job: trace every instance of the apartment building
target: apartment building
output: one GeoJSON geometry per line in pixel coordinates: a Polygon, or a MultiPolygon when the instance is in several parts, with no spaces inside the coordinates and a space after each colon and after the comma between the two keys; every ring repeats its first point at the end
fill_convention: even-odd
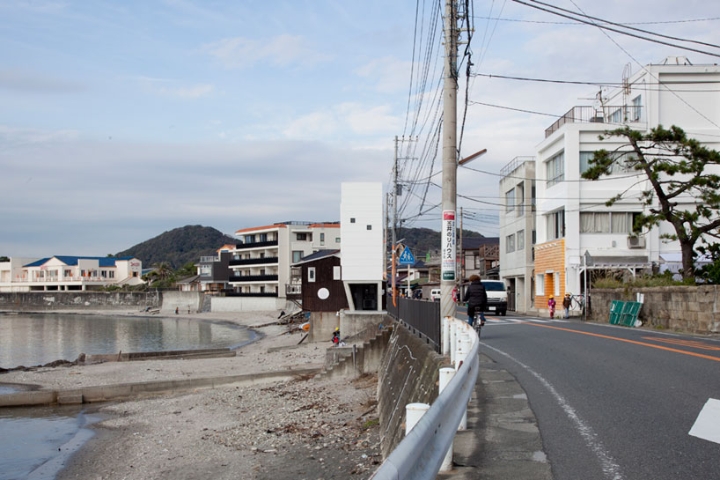
{"type": "Polygon", "coordinates": [[[535,220],[535,157],[516,157],[501,170],[500,192],[505,204],[504,209],[499,218],[501,235],[500,258],[501,275],[508,288],[508,300],[510,309],[520,313],[530,313],[536,311],[534,304],[534,248],[536,231],[535,220]]]}
{"type": "Polygon", "coordinates": [[[238,238],[238,244],[230,248],[228,285],[233,292],[227,292],[235,296],[254,297],[270,310],[284,307],[288,295],[299,294],[300,278],[294,279],[291,275],[291,265],[300,261],[301,258],[319,250],[340,249],[340,223],[284,222],[265,226],[254,227],[237,230],[235,234],[238,238]],[[261,302],[262,297],[267,301],[261,302]]]}
{"type": "MultiPolygon", "coordinates": [[[[523,279],[526,289],[531,270],[532,293],[523,297],[539,311],[546,310],[548,295],[559,297],[568,292],[579,294],[583,292],[588,271],[607,270],[622,270],[634,275],[657,266],[663,254],[670,255],[680,252],[678,243],[664,240],[664,234],[675,233],[671,225],[666,222],[640,236],[632,235],[633,218],[645,208],[639,200],[641,192],[650,188],[646,178],[619,165],[609,176],[596,181],[587,181],[581,178],[594,151],[601,149],[630,153],[621,138],[598,139],[603,132],[626,125],[644,133],[657,126],[678,126],[710,148],[717,149],[720,145],[720,96],[707,87],[720,82],[720,67],[716,65],[693,65],[683,57],[670,57],[661,63],[648,65],[634,74],[623,74],[622,87],[603,94],[595,105],[574,107],[546,130],[544,139],[536,149],[535,174],[536,194],[534,264],[527,261],[527,254],[518,253],[519,213],[514,206],[518,198],[516,177],[531,178],[528,172],[508,171],[500,183],[501,193],[505,198],[505,211],[501,218],[501,237],[506,241],[501,246],[501,277],[523,279]],[[621,193],[624,199],[607,208],[604,202],[621,193]]],[[[695,199],[678,197],[679,204],[692,206],[695,199]]],[[[525,245],[527,249],[529,223],[525,223],[525,245]]]]}
{"type": "Polygon", "coordinates": [[[135,285],[144,283],[141,278],[142,268],[142,262],[135,257],[92,257],[70,256],[55,256],[41,259],[31,258],[12,258],[6,262],[0,262],[0,292],[55,291],[77,291],[94,290],[113,285],[135,285]]]}

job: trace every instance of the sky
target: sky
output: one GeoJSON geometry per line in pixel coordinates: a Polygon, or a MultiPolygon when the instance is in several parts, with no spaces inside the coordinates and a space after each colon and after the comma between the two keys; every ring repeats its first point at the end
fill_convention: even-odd
{"type": "MultiPolygon", "coordinates": [[[[398,179],[405,189],[397,204],[402,225],[440,230],[442,154],[437,142],[443,62],[438,0],[272,0],[252,1],[146,0],[140,1],[0,0],[0,256],[35,257],[114,254],[180,226],[201,224],[231,235],[239,229],[287,221],[339,221],[341,182],[381,182],[391,192],[397,135],[398,179]]],[[[484,148],[489,152],[457,171],[458,208],[463,207],[463,226],[487,236],[498,236],[499,171],[516,157],[532,156],[549,125],[575,105],[590,105],[602,85],[621,82],[623,69],[661,62],[668,56],[685,56],[694,64],[717,63],[719,56],[685,50],[680,45],[718,54],[719,49],[665,39],[667,46],[578,23],[512,0],[472,1],[471,78],[465,81],[466,60],[461,60],[457,127],[462,126],[460,159],[484,148]],[[498,79],[483,75],[589,82],[584,85],[498,79]]],[[[695,0],[547,0],[547,4],[679,38],[720,45],[720,3],[695,0]]]]}

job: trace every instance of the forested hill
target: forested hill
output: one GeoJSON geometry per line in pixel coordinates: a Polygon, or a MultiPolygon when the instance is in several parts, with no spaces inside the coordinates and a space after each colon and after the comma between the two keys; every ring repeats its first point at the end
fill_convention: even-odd
{"type": "Polygon", "coordinates": [[[197,263],[201,256],[215,255],[216,251],[225,244],[237,244],[237,238],[222,233],[214,228],[197,225],[192,226],[188,225],[168,231],[116,254],[118,256],[132,256],[142,260],[144,268],[148,268],[157,263],[166,262],[174,269],[178,269],[188,263],[197,263]]]}
{"type": "MultiPolygon", "coordinates": [[[[398,240],[402,240],[403,244],[410,248],[413,254],[417,260],[423,260],[427,253],[440,250],[441,246],[441,235],[439,231],[435,231],[427,228],[398,228],[396,235],[398,240]]],[[[481,238],[484,236],[477,232],[467,230],[463,230],[463,238],[481,238]]]]}

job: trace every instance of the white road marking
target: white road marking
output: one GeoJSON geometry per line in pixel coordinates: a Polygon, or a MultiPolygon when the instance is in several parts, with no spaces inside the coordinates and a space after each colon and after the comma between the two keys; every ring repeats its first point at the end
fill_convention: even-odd
{"type": "Polygon", "coordinates": [[[720,400],[710,398],[706,403],[700,412],[694,424],[688,434],[715,443],[720,443],[720,400]]]}
{"type": "Polygon", "coordinates": [[[498,349],[484,342],[479,343],[489,349],[508,358],[519,365],[539,381],[551,394],[579,432],[588,447],[596,456],[606,477],[613,480],[623,480],[620,467],[606,450],[591,427],[584,422],[579,416],[575,410],[553,386],[543,377],[531,368],[505,352],[498,349]]]}

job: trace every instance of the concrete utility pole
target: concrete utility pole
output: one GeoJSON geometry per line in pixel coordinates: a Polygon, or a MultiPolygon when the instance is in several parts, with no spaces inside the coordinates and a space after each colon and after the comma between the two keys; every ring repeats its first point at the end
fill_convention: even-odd
{"type": "Polygon", "coordinates": [[[454,318],[456,314],[456,305],[452,298],[452,291],[456,284],[457,269],[456,230],[457,152],[457,29],[457,12],[455,0],[446,0],[445,11],[444,39],[446,56],[444,69],[445,77],[443,90],[442,175],[441,278],[441,319],[448,316],[454,318]]]}

